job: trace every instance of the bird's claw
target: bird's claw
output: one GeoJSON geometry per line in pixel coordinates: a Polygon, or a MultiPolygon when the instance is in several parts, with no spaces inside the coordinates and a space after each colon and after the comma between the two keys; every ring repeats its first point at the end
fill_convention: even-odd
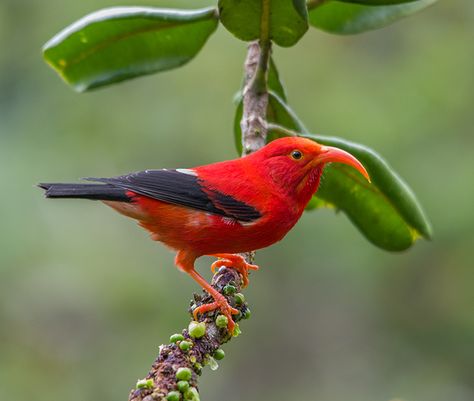
{"type": "Polygon", "coordinates": [[[243,257],[239,255],[233,255],[231,254],[219,259],[213,263],[212,262],[211,269],[214,274],[220,267],[224,266],[235,270],[242,275],[242,288],[248,287],[249,281],[249,271],[251,270],[256,271],[260,268],[256,265],[247,263],[243,257]]]}
{"type": "Polygon", "coordinates": [[[193,316],[195,320],[198,320],[198,315],[201,314],[218,309],[220,310],[223,315],[227,317],[228,320],[227,327],[230,333],[233,333],[235,327],[235,323],[233,320],[232,315],[236,315],[240,313],[237,309],[231,307],[226,298],[223,295],[219,294],[214,297],[214,302],[208,304],[204,304],[199,306],[193,310],[193,316]]]}

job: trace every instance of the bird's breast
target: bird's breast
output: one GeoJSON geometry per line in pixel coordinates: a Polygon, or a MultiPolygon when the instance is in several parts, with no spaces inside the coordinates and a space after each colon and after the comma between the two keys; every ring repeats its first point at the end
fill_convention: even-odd
{"type": "Polygon", "coordinates": [[[237,219],[155,200],[147,197],[137,196],[133,203],[121,204],[114,202],[107,202],[107,204],[123,214],[139,220],[139,224],[150,232],[152,239],[159,241],[176,250],[186,249],[198,256],[219,253],[239,253],[264,248],[282,239],[297,221],[298,217],[292,207],[277,199],[268,199],[260,205],[259,211],[260,217],[250,221],[241,221],[237,219]]]}

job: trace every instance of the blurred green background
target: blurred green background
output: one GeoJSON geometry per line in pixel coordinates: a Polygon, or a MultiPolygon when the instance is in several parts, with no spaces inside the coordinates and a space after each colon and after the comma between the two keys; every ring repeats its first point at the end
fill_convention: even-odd
{"type": "MultiPolygon", "coordinates": [[[[200,385],[202,400],[282,400],[361,401],[402,399],[408,401],[466,401],[474,399],[474,163],[473,159],[474,49],[474,2],[449,0],[385,29],[351,37],[333,36],[311,29],[298,45],[289,49],[276,48],[274,54],[289,95],[289,102],[312,131],[365,143],[381,153],[414,189],[432,221],[435,233],[433,242],[419,241],[412,250],[399,254],[384,253],[367,242],[343,215],[326,210],[306,214],[284,241],[257,254],[261,270],[252,276],[246,295],[253,312],[252,319],[241,324],[244,335],[224,347],[228,355],[217,372],[205,371],[200,385]]],[[[158,351],[158,346],[187,324],[186,309],[192,292],[198,290],[193,281],[173,267],[173,254],[150,240],[143,230],[99,203],[80,201],[46,201],[34,185],[41,181],[71,181],[80,177],[115,175],[144,168],[185,167],[236,157],[231,130],[234,108],[232,97],[240,85],[246,46],[220,27],[196,59],[182,68],[85,94],[74,93],[42,61],[40,46],[66,25],[101,7],[130,4],[198,8],[213,1],[53,0],[1,0],[0,5],[0,216],[0,399],[13,401],[66,399],[70,401],[125,399],[135,380],[144,376],[158,351]]],[[[209,277],[209,260],[201,260],[199,269],[209,277]]]]}

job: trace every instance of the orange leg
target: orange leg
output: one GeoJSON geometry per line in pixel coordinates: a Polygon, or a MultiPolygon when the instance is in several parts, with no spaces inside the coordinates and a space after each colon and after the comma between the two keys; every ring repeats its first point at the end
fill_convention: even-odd
{"type": "Polygon", "coordinates": [[[239,272],[242,276],[243,285],[242,286],[244,289],[249,284],[249,280],[248,275],[249,270],[253,270],[255,271],[259,269],[259,266],[247,263],[243,257],[239,255],[235,254],[216,254],[210,255],[220,259],[216,261],[211,265],[211,270],[215,273],[216,269],[220,268],[221,266],[225,266],[234,269],[239,272]]]}
{"type": "Polygon", "coordinates": [[[179,251],[175,261],[179,268],[180,268],[190,275],[201,287],[211,295],[214,300],[214,302],[197,307],[193,312],[194,319],[197,320],[198,314],[202,314],[219,308],[223,315],[227,317],[228,321],[228,329],[231,334],[235,327],[235,323],[232,318],[232,316],[240,313],[237,309],[231,307],[226,298],[209,284],[194,268],[194,262],[195,258],[188,255],[183,251],[179,251]]]}

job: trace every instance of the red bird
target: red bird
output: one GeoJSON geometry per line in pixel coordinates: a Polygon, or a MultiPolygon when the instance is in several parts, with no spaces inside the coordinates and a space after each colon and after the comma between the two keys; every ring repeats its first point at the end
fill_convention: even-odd
{"type": "Polygon", "coordinates": [[[296,223],[318,187],[325,164],[331,162],[345,163],[356,169],[368,180],[368,173],[357,159],[345,151],[332,147],[321,145],[311,140],[295,137],[290,137],[275,140],[251,155],[241,158],[188,169],[173,169],[147,170],[112,178],[87,178],[99,184],[39,184],[48,198],[81,198],[99,200],[123,214],[138,220],[139,225],[150,231],[152,239],[163,243],[177,252],[175,263],[179,269],[187,273],[214,298],[215,302],[194,309],[194,315],[219,308],[228,319],[228,328],[232,333],[234,326],[232,315],[239,312],[230,306],[225,297],[217,291],[195,270],[194,263],[199,256],[208,255],[222,258],[211,266],[224,265],[235,269],[242,275],[244,287],[248,284],[248,270],[258,270],[257,266],[246,263],[243,257],[234,254],[246,252],[266,247],[282,239],[296,223]]]}

